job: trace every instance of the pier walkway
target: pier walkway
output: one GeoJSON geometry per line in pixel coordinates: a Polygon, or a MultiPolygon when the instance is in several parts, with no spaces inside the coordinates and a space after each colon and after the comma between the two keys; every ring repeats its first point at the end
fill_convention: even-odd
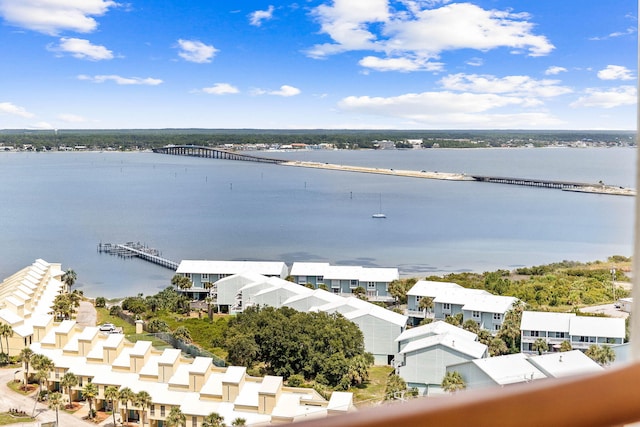
{"type": "Polygon", "coordinates": [[[635,196],[637,192],[631,188],[607,185],[600,183],[595,184],[565,181],[559,181],[530,178],[519,178],[473,175],[469,175],[458,173],[404,170],[343,165],[326,163],[301,161],[294,161],[244,154],[224,149],[198,146],[178,145],[152,149],[154,153],[233,160],[249,161],[276,164],[286,166],[300,167],[388,175],[417,178],[459,181],[470,181],[496,183],[555,189],[566,191],[614,195],[635,196]]]}
{"type": "Polygon", "coordinates": [[[159,251],[148,247],[139,243],[129,242],[125,244],[99,243],[97,249],[99,253],[106,253],[125,258],[129,258],[136,257],[176,271],[180,263],[161,257],[159,251]]]}

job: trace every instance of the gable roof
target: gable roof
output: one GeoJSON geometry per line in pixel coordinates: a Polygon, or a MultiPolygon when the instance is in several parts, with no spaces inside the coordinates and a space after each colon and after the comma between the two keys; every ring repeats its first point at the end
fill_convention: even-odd
{"type": "Polygon", "coordinates": [[[511,309],[518,300],[517,298],[508,296],[488,295],[484,295],[472,298],[463,306],[463,310],[484,312],[489,313],[504,313],[511,309]]]}
{"type": "Polygon", "coordinates": [[[460,285],[450,282],[440,282],[434,281],[420,280],[414,284],[411,289],[407,293],[407,295],[412,296],[422,296],[435,298],[438,293],[444,290],[449,289],[463,289],[460,285]]]}
{"type": "Polygon", "coordinates": [[[530,356],[528,361],[538,368],[549,377],[557,378],[580,374],[594,373],[602,371],[602,367],[579,350],[566,351],[568,352],[551,353],[535,356],[530,356]]]}
{"type": "Polygon", "coordinates": [[[560,313],[548,312],[525,311],[522,313],[521,330],[553,331],[556,332],[569,331],[569,326],[571,319],[576,317],[575,313],[560,313]]]}
{"type": "Polygon", "coordinates": [[[288,271],[285,262],[255,261],[219,261],[197,260],[182,260],[179,265],[176,273],[216,274],[235,274],[247,272],[254,272],[266,275],[273,275],[280,276],[283,271],[288,271]]]}
{"type": "Polygon", "coordinates": [[[521,353],[512,354],[481,359],[476,359],[469,362],[475,365],[494,381],[497,385],[505,385],[546,378],[546,375],[528,361],[526,355],[521,353]]]}
{"type": "Polygon", "coordinates": [[[471,340],[466,339],[456,334],[450,333],[446,333],[444,334],[434,335],[408,343],[399,353],[404,354],[429,348],[440,345],[463,354],[470,356],[471,358],[478,359],[483,357],[487,350],[487,345],[471,340]]]}
{"type": "Polygon", "coordinates": [[[625,338],[625,319],[621,318],[588,317],[586,316],[577,316],[571,319],[569,331],[569,334],[573,336],[590,336],[614,338],[625,338]]]}
{"type": "Polygon", "coordinates": [[[443,334],[447,333],[456,334],[463,338],[475,341],[477,338],[477,334],[466,330],[443,321],[436,321],[431,323],[411,328],[406,330],[395,339],[396,342],[400,342],[429,336],[443,334]]]}

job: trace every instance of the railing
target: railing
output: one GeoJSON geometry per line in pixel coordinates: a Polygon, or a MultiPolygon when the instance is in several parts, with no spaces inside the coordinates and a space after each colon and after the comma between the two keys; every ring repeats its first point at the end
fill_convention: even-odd
{"type": "Polygon", "coordinates": [[[339,416],[299,423],[300,427],[337,427],[440,426],[453,427],[460,426],[489,427],[537,427],[541,426],[598,427],[623,425],[640,420],[640,364],[630,364],[619,368],[609,368],[602,374],[561,379],[551,379],[493,389],[465,391],[449,397],[411,400],[405,403],[394,403],[339,416]]]}

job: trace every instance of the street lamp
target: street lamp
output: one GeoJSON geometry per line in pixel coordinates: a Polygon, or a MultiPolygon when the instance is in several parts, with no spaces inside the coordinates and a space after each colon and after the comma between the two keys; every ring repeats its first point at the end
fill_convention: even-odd
{"type": "Polygon", "coordinates": [[[613,298],[614,304],[616,300],[615,293],[615,284],[616,270],[617,269],[613,268],[610,270],[612,277],[612,288],[613,298]]]}

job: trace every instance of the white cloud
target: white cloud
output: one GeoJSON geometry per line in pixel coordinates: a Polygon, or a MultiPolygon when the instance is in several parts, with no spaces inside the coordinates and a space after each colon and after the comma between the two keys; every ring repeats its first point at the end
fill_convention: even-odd
{"type": "Polygon", "coordinates": [[[56,35],[63,31],[71,31],[86,33],[94,31],[98,24],[93,17],[104,15],[110,8],[118,6],[116,2],[108,0],[0,0],[0,14],[9,24],[51,35],[56,35]]]}
{"type": "Polygon", "coordinates": [[[149,85],[153,86],[161,84],[163,82],[161,79],[149,78],[129,77],[129,78],[116,75],[99,75],[93,76],[83,75],[79,75],[78,78],[80,80],[85,80],[90,81],[96,83],[103,83],[108,81],[112,81],[119,85],[149,85]]]}
{"type": "Polygon", "coordinates": [[[34,115],[22,107],[17,106],[10,102],[0,102],[0,114],[7,114],[14,115],[26,118],[34,117],[34,115]]]}
{"type": "Polygon", "coordinates": [[[74,57],[80,59],[84,59],[96,61],[101,60],[108,60],[113,59],[113,53],[103,46],[90,44],[92,43],[88,40],[75,38],[61,38],[59,44],[56,46],[50,46],[49,49],[54,52],[69,53],[74,57]]]}
{"type": "Polygon", "coordinates": [[[637,28],[633,27],[628,27],[627,29],[623,31],[613,32],[609,34],[606,36],[597,36],[589,38],[589,40],[597,41],[601,40],[605,40],[634,34],[637,32],[637,28]]]}
{"type": "Polygon", "coordinates": [[[484,62],[482,58],[474,57],[467,61],[466,64],[472,66],[481,66],[485,63],[484,62]]]}
{"type": "Polygon", "coordinates": [[[443,67],[443,64],[438,62],[430,62],[426,59],[420,58],[399,57],[393,58],[382,58],[371,56],[366,56],[358,62],[360,66],[378,71],[398,71],[402,72],[421,71],[441,71],[443,67]]]}
{"type": "Polygon", "coordinates": [[[208,94],[220,95],[227,94],[235,94],[239,92],[238,88],[237,88],[230,84],[226,83],[216,83],[211,87],[203,88],[202,91],[208,94]]]}
{"type": "Polygon", "coordinates": [[[314,14],[321,26],[321,31],[330,36],[333,42],[314,46],[306,52],[310,57],[319,58],[346,51],[370,50],[382,53],[387,57],[374,62],[368,57],[360,63],[364,66],[371,64],[386,71],[390,67],[379,67],[383,60],[395,60],[397,65],[399,58],[409,58],[403,71],[412,71],[411,58],[420,58],[424,62],[438,57],[443,51],[465,49],[485,51],[502,47],[509,48],[517,53],[525,52],[532,56],[548,55],[554,48],[545,36],[533,34],[534,25],[528,21],[529,15],[525,13],[515,13],[508,11],[486,10],[470,3],[455,3],[432,9],[427,7],[438,5],[438,1],[406,1],[402,3],[408,8],[402,11],[391,9],[387,0],[335,0],[332,5],[322,5],[314,9],[314,14]]]}
{"type": "Polygon", "coordinates": [[[83,123],[87,121],[84,117],[74,114],[67,113],[63,113],[58,115],[57,118],[62,121],[69,123],[83,123]]]}
{"type": "Polygon", "coordinates": [[[444,77],[439,81],[445,89],[460,91],[467,91],[477,93],[485,93],[506,94],[518,96],[537,97],[541,97],[545,98],[558,96],[572,92],[570,88],[558,85],[559,81],[547,79],[539,80],[534,79],[528,76],[517,75],[513,76],[507,76],[500,78],[496,76],[458,73],[444,77]]]}
{"type": "Polygon", "coordinates": [[[196,40],[189,40],[179,39],[178,44],[181,51],[177,54],[187,61],[198,63],[209,63],[218,51],[214,46],[205,44],[196,40]]]}
{"type": "Polygon", "coordinates": [[[264,95],[264,94],[277,96],[288,97],[295,96],[301,93],[300,89],[292,86],[286,85],[282,85],[279,90],[274,90],[270,91],[262,89],[253,89],[251,93],[254,95],[264,95]]]}
{"type": "Polygon", "coordinates": [[[586,95],[581,97],[576,101],[570,104],[571,107],[593,107],[612,108],[625,105],[634,105],[637,101],[637,89],[633,86],[619,86],[621,87],[601,90],[602,89],[589,88],[585,90],[586,95]]]}
{"type": "Polygon", "coordinates": [[[562,72],[566,72],[568,71],[566,68],[558,66],[551,66],[545,70],[544,74],[547,75],[556,75],[562,72]]]}
{"type": "Polygon", "coordinates": [[[274,5],[270,5],[267,10],[260,10],[252,12],[249,16],[250,24],[254,26],[261,26],[262,22],[268,20],[272,19],[274,9],[274,5]]]}
{"type": "Polygon", "coordinates": [[[599,79],[606,80],[633,80],[634,78],[632,75],[630,70],[623,66],[613,65],[609,65],[604,69],[598,71],[597,75],[599,79]]]}
{"type": "Polygon", "coordinates": [[[365,96],[357,97],[353,96],[342,99],[338,105],[342,110],[357,113],[399,118],[416,125],[438,128],[456,127],[479,128],[518,128],[547,127],[554,126],[560,123],[556,118],[544,112],[502,113],[489,113],[493,109],[503,107],[512,108],[522,106],[527,106],[528,100],[523,98],[490,94],[455,93],[448,91],[442,92],[428,92],[413,94],[408,94],[392,97],[371,97],[365,96]]]}
{"type": "Polygon", "coordinates": [[[29,129],[54,129],[54,126],[48,122],[41,121],[29,126],[29,129]]]}

